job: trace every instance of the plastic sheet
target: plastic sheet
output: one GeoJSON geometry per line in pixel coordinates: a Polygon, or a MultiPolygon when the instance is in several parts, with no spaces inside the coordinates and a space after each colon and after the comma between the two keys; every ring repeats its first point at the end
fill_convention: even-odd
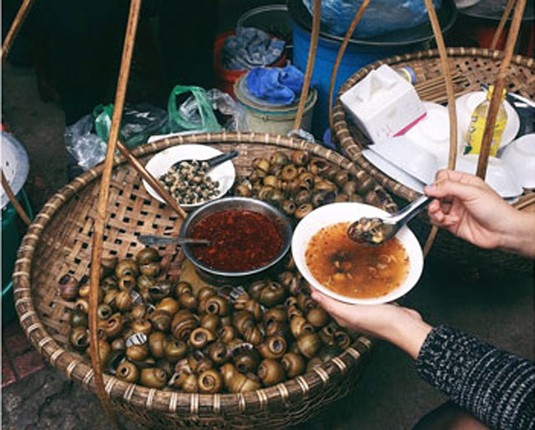
{"type": "MultiPolygon", "coordinates": [[[[355,37],[368,38],[402,29],[412,28],[429,20],[425,4],[422,0],[373,0],[367,8],[353,35],[355,37]]],[[[362,4],[362,0],[322,0],[321,5],[321,23],[325,30],[334,35],[339,36],[345,35],[357,11],[362,4]]],[[[313,7],[313,0],[301,0],[312,15],[313,7]]],[[[442,0],[434,0],[433,4],[437,10],[441,7],[442,0]]]]}

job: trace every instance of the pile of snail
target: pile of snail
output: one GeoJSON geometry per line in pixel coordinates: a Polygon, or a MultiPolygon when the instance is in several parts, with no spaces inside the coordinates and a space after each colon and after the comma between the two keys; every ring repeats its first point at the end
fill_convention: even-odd
{"type": "Polygon", "coordinates": [[[364,202],[381,206],[383,202],[378,200],[387,198],[375,186],[375,182],[371,176],[362,170],[355,175],[351,174],[346,170],[340,168],[322,158],[311,155],[309,152],[299,150],[288,154],[282,151],[276,151],[269,157],[259,157],[252,160],[252,173],[246,177],[241,177],[237,180],[233,190],[235,195],[246,197],[254,197],[268,202],[279,208],[287,215],[299,220],[318,207],[333,202],[364,202]]]}
{"type": "MultiPolygon", "coordinates": [[[[133,259],[103,259],[101,263],[101,276],[97,314],[100,360],[103,365],[103,370],[128,383],[137,383],[150,388],[170,390],[174,389],[190,393],[233,393],[250,391],[280,383],[302,374],[338,354],[352,343],[352,337],[337,325],[308,295],[307,284],[296,270],[290,258],[287,262],[285,269],[275,277],[257,280],[244,287],[226,287],[194,286],[188,282],[170,279],[166,276],[158,251],[147,247],[138,252],[133,259]]],[[[65,274],[59,281],[59,293],[63,299],[74,303],[70,316],[69,344],[78,352],[89,355],[88,306],[89,285],[65,274]]]]}

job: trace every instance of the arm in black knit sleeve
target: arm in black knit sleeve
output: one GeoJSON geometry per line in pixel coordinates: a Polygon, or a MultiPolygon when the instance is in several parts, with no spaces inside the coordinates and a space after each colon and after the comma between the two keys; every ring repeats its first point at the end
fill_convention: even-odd
{"type": "Polygon", "coordinates": [[[416,368],[422,378],[447,395],[454,402],[494,429],[508,429],[513,430],[534,429],[534,407],[535,367],[533,362],[498,349],[473,337],[446,326],[440,326],[433,329],[424,342],[416,362],[416,368]]]}

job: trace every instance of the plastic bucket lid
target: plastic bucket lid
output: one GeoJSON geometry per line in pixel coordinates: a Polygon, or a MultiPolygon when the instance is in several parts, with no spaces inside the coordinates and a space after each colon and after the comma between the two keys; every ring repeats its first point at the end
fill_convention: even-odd
{"type": "MultiPolygon", "coordinates": [[[[9,185],[15,195],[18,194],[26,182],[29,170],[29,161],[27,153],[23,146],[9,133],[2,131],[1,133],[2,151],[2,170],[9,185]]],[[[9,198],[2,187],[1,204],[3,210],[9,202],[9,198]]]]}

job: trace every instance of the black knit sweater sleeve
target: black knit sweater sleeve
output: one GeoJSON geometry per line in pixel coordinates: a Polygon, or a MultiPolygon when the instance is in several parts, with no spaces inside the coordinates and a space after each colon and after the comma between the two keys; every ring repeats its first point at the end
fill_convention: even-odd
{"type": "Polygon", "coordinates": [[[473,337],[446,326],[440,326],[433,329],[426,339],[416,361],[416,368],[421,377],[446,395],[454,402],[494,429],[509,429],[513,430],[534,429],[534,407],[535,367],[533,362],[498,349],[473,337]]]}

